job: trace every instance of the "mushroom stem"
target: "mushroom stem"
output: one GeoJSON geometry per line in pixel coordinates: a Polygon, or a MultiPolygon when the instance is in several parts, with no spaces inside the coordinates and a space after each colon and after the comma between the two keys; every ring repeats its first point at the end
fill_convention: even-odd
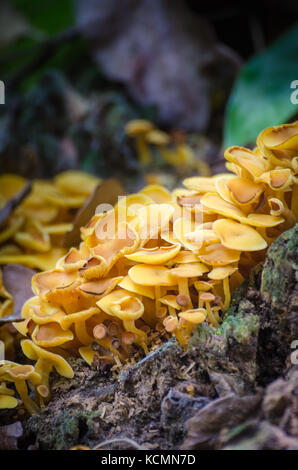
{"type": "Polygon", "coordinates": [[[169,313],[169,315],[173,317],[177,317],[176,311],[174,307],[169,305],[168,307],[169,313]]]}
{"type": "Polygon", "coordinates": [[[25,407],[29,412],[32,415],[36,414],[40,411],[36,403],[29,397],[27,385],[25,380],[16,380],[15,382],[15,386],[18,393],[25,407]]]}
{"type": "Polygon", "coordinates": [[[78,339],[82,344],[87,345],[91,343],[93,339],[91,338],[87,332],[85,322],[85,320],[81,321],[77,321],[75,324],[75,332],[78,339]]]}
{"type": "Polygon", "coordinates": [[[49,384],[49,375],[51,372],[53,366],[52,363],[48,363],[45,359],[39,358],[36,363],[35,367],[35,371],[41,376],[41,380],[40,384],[45,386],[49,389],[50,389],[49,384]]]}
{"type": "Polygon", "coordinates": [[[219,325],[213,313],[212,308],[209,301],[206,301],[206,307],[208,319],[212,326],[216,327],[220,326],[219,325]]]}
{"type": "Polygon", "coordinates": [[[192,302],[191,301],[189,289],[188,280],[187,278],[179,278],[178,283],[178,285],[179,295],[183,295],[187,296],[189,300],[188,305],[187,305],[181,309],[183,310],[187,310],[193,308],[192,302]]]}
{"type": "Polygon", "coordinates": [[[143,331],[139,329],[135,326],[135,324],[134,320],[123,320],[123,325],[126,330],[130,332],[135,334],[136,336],[135,342],[141,346],[146,354],[148,354],[148,349],[146,344],[147,334],[143,331]]]}
{"type": "Polygon", "coordinates": [[[136,146],[137,152],[140,158],[140,160],[143,165],[147,165],[151,163],[152,159],[152,156],[147,144],[143,136],[141,134],[140,136],[136,136],[136,146]]]}
{"type": "Polygon", "coordinates": [[[227,276],[223,281],[223,286],[225,298],[224,302],[223,309],[226,310],[229,308],[231,297],[229,282],[229,277],[227,276]]]}
{"type": "Polygon", "coordinates": [[[160,286],[156,285],[155,288],[155,303],[156,313],[159,310],[160,306],[160,302],[159,300],[161,296],[161,291],[160,286]]]}

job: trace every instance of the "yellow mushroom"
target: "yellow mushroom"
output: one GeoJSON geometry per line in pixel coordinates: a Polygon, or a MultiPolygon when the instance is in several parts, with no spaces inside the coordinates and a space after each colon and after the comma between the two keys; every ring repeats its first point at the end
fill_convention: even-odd
{"type": "Polygon", "coordinates": [[[256,251],[265,249],[267,247],[267,243],[257,231],[251,227],[247,225],[241,224],[235,221],[227,219],[219,219],[213,223],[214,230],[218,235],[223,246],[227,248],[242,251],[256,251]]]}
{"type": "Polygon", "coordinates": [[[141,119],[136,119],[128,122],[125,128],[125,132],[128,137],[134,137],[136,140],[136,149],[139,156],[142,164],[147,165],[152,161],[152,156],[145,139],[146,134],[153,129],[153,125],[151,122],[141,119]]]}
{"type": "Polygon", "coordinates": [[[68,378],[72,378],[74,374],[72,369],[65,359],[58,355],[52,352],[46,350],[33,343],[31,340],[26,339],[21,342],[22,349],[25,356],[34,361],[37,361],[35,367],[35,372],[41,376],[41,380],[40,384],[47,386],[49,390],[49,376],[53,368],[61,375],[68,378]]]}

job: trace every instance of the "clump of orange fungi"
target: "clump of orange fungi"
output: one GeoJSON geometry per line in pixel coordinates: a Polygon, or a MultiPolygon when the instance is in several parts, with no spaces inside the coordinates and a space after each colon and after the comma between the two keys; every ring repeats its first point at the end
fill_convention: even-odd
{"type": "MultiPolygon", "coordinates": [[[[214,329],[220,325],[224,312],[229,306],[232,293],[248,275],[251,268],[264,259],[267,247],[283,232],[295,224],[298,214],[297,197],[298,185],[298,122],[267,129],[259,135],[256,148],[230,147],[225,151],[228,173],[207,177],[192,177],[184,180],[184,187],[170,193],[166,188],[156,185],[147,186],[139,192],[121,198],[114,208],[96,213],[87,225],[81,229],[82,241],[78,248],[73,248],[58,261],[55,268],[35,275],[32,284],[35,296],[26,302],[22,310],[23,321],[14,324],[16,329],[28,338],[22,341],[23,353],[36,363],[34,381],[40,376],[39,387],[45,394],[49,386],[49,374],[54,367],[60,374],[70,377],[73,373],[64,358],[79,354],[91,365],[97,353],[97,360],[110,363],[120,367],[139,351],[146,353],[154,346],[154,341],[163,334],[165,339],[173,335],[183,347],[187,346],[192,330],[199,324],[206,321],[214,329]]],[[[141,134],[139,146],[144,147],[144,135],[141,134]]],[[[9,368],[5,376],[12,373],[9,368]]],[[[26,371],[21,373],[22,381],[26,371]]]]}

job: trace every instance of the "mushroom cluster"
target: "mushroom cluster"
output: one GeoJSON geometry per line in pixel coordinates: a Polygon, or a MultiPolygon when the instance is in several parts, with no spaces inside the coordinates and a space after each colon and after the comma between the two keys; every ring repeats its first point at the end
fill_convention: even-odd
{"type": "MultiPolygon", "coordinates": [[[[99,178],[79,171],[71,170],[59,174],[51,181],[34,180],[32,184],[32,189],[28,196],[22,201],[2,223],[0,229],[0,265],[11,263],[22,264],[42,271],[53,268],[57,261],[66,251],[61,245],[62,238],[72,227],[72,223],[75,213],[85,202],[99,182],[99,178]]],[[[5,208],[22,189],[26,184],[26,180],[20,176],[11,174],[0,175],[0,209],[5,208]]],[[[0,318],[13,312],[13,299],[4,289],[0,271],[0,318]]]]}
{"type": "Polygon", "coordinates": [[[207,164],[195,157],[194,153],[191,147],[187,144],[185,136],[182,131],[175,131],[170,134],[155,127],[153,123],[143,119],[135,119],[128,122],[125,128],[125,132],[128,137],[134,139],[137,156],[142,164],[147,167],[153,162],[154,157],[159,158],[161,157],[163,162],[168,165],[173,166],[183,171],[185,169],[198,171],[202,175],[206,176],[210,174],[210,170],[207,164]]]}
{"type": "Polygon", "coordinates": [[[13,325],[26,339],[21,342],[24,354],[36,363],[35,372],[41,376],[40,384],[49,397],[49,375],[53,367],[62,375],[70,378],[72,371],[66,361],[69,356],[80,355],[90,364],[95,362],[116,364],[119,368],[138,351],[148,352],[154,345],[157,337],[174,335],[182,347],[187,345],[193,328],[204,321],[216,329],[221,323],[224,311],[229,308],[231,294],[249,274],[251,268],[264,259],[267,248],[279,234],[291,227],[297,219],[298,122],[268,129],[261,133],[253,151],[240,147],[229,147],[225,153],[229,173],[208,177],[192,177],[184,180],[184,188],[179,188],[170,193],[166,188],[156,185],[147,186],[137,193],[120,198],[115,207],[99,209],[86,226],[81,228],[82,241],[79,247],[73,248],[57,262],[55,268],[35,275],[31,281],[35,296],[25,303],[22,312],[23,320],[13,325]]]}

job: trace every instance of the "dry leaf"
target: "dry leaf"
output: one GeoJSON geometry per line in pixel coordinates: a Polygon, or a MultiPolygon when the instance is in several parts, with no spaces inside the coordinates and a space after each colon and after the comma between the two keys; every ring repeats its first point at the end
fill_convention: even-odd
{"type": "Polygon", "coordinates": [[[77,246],[81,242],[80,232],[80,228],[89,222],[89,221],[94,214],[97,206],[104,203],[113,205],[117,202],[118,196],[122,195],[124,194],[124,190],[120,182],[116,179],[109,179],[99,184],[95,189],[90,197],[83,206],[78,212],[74,220],[73,225],[73,229],[65,235],[63,243],[63,247],[69,248],[73,246],[77,246]]]}
{"type": "Polygon", "coordinates": [[[22,307],[26,300],[33,296],[33,293],[31,287],[31,281],[32,277],[36,272],[24,266],[16,264],[8,264],[3,267],[3,283],[6,290],[13,296],[14,304],[14,314],[1,318],[0,319],[0,323],[3,323],[22,320],[21,313],[22,307]]]}

